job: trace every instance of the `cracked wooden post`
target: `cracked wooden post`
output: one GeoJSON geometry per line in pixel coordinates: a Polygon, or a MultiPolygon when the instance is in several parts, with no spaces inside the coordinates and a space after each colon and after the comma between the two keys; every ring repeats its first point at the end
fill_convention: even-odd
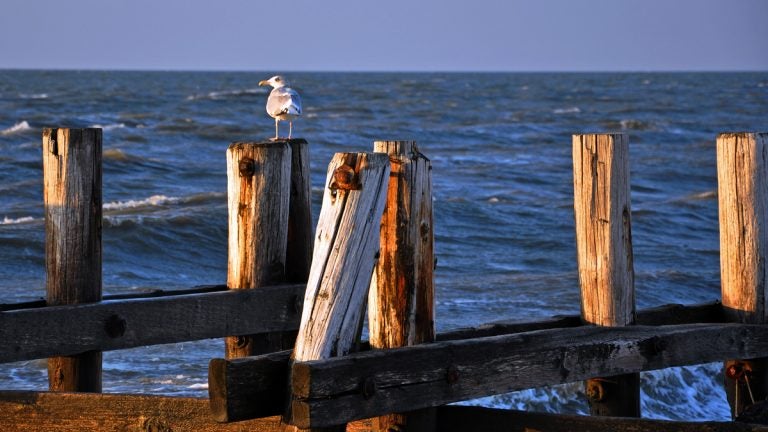
{"type": "MultiPolygon", "coordinates": [[[[628,141],[626,134],[582,134],[573,136],[574,190],[574,201],[578,264],[581,295],[582,320],[600,326],[623,326],[635,324],[635,310],[634,275],[631,235],[628,141]]],[[[586,381],[585,385],[592,415],[640,417],[639,373],[603,378],[596,378],[586,381]]]]}
{"type": "MultiPolygon", "coordinates": [[[[101,301],[102,284],[102,130],[98,128],[80,129],[48,128],[43,130],[43,157],[46,242],[46,288],[48,305],[61,305],[101,301]]],[[[51,391],[86,392],[101,392],[102,353],[97,351],[92,351],[73,356],[48,358],[49,387],[51,391]]]]}
{"type": "MultiPolygon", "coordinates": [[[[766,248],[768,244],[768,233],[766,225],[768,214],[768,168],[766,160],[768,149],[768,133],[724,133],[717,136],[718,201],[719,207],[721,280],[722,303],[727,319],[734,322],[756,324],[766,324],[766,248]]],[[[746,360],[730,360],[725,363],[725,386],[733,418],[739,417],[745,408],[754,402],[764,400],[768,394],[767,358],[746,360]]]]}
{"type": "MultiPolygon", "coordinates": [[[[380,220],[384,208],[390,169],[389,158],[385,153],[336,153],[329,166],[322,206],[317,227],[313,258],[306,291],[301,323],[293,355],[293,361],[298,362],[348,355],[358,335],[358,325],[362,318],[373,269],[378,257],[380,220]]],[[[302,428],[311,428],[312,413],[303,411],[299,406],[292,404],[288,414],[288,422],[302,428]]],[[[342,425],[332,430],[344,430],[342,425]]]]}
{"type": "MultiPolygon", "coordinates": [[[[380,257],[375,268],[368,299],[369,340],[372,348],[384,349],[408,346],[434,341],[434,240],[431,183],[431,163],[418,149],[414,141],[375,141],[373,151],[389,154],[391,167],[387,199],[380,230],[380,257]]],[[[405,414],[394,414],[370,419],[370,431],[409,430],[427,431],[435,429],[435,409],[425,409],[405,414]]]]}
{"type": "MultiPolygon", "coordinates": [[[[229,289],[252,289],[284,281],[285,273],[290,189],[291,149],[286,140],[265,142],[236,142],[231,144],[227,152],[228,201],[228,264],[227,285],[229,289]]],[[[278,337],[267,335],[238,335],[225,338],[225,358],[237,358],[279,350],[283,347],[278,337]]]]}

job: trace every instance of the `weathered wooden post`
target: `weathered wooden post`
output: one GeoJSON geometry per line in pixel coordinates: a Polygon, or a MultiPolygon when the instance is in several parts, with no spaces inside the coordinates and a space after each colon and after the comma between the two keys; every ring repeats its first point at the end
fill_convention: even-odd
{"type": "MultiPolygon", "coordinates": [[[[727,318],[735,322],[754,324],[766,324],[766,285],[767,281],[766,252],[768,245],[768,166],[766,161],[768,150],[768,133],[724,133],[717,136],[718,203],[719,207],[721,279],[722,302],[727,318]]],[[[746,406],[765,399],[768,394],[768,362],[764,359],[726,361],[726,390],[733,418],[739,417],[746,406]]]]}
{"type": "MultiPolygon", "coordinates": [[[[339,153],[334,156],[329,166],[322,206],[317,227],[313,258],[305,298],[301,323],[293,354],[293,361],[300,362],[346,355],[353,345],[358,334],[358,326],[362,316],[374,266],[378,257],[379,244],[378,239],[380,221],[386,199],[387,184],[390,170],[388,155],[379,153],[339,153]]],[[[303,428],[310,427],[313,414],[302,409],[303,405],[292,403],[289,418],[290,423],[303,428]]],[[[302,380],[306,378],[299,362],[292,367],[291,378],[292,397],[299,395],[306,384],[302,380]]]]}
{"type": "MultiPolygon", "coordinates": [[[[388,154],[391,166],[387,198],[380,230],[380,256],[374,271],[368,299],[369,340],[372,348],[384,349],[401,347],[434,341],[434,240],[431,183],[431,163],[417,148],[414,141],[375,141],[374,151],[388,154]]],[[[434,410],[427,409],[408,414],[394,414],[372,419],[371,430],[377,431],[402,430],[434,430],[434,410]]]]}
{"type": "Polygon", "coordinates": [[[311,185],[309,159],[309,147],[307,141],[303,139],[287,139],[291,149],[291,177],[286,256],[286,282],[293,283],[307,283],[312,260],[313,240],[313,230],[311,214],[311,185]]]}
{"type": "MultiPolygon", "coordinates": [[[[46,128],[43,132],[43,157],[46,240],[46,288],[48,305],[60,305],[101,301],[102,282],[102,130],[97,128],[84,129],[46,128]]],[[[102,352],[87,352],[76,356],[49,358],[48,363],[49,388],[53,391],[101,392],[102,352]]]]}
{"type": "MultiPolygon", "coordinates": [[[[291,149],[286,141],[266,142],[236,142],[230,145],[227,152],[229,230],[228,241],[228,268],[227,285],[229,289],[251,289],[282,282],[285,275],[290,187],[291,149]]],[[[243,357],[281,349],[281,346],[272,346],[275,342],[267,335],[250,336],[242,335],[226,337],[226,358],[243,357]]]]}
{"type": "MultiPolygon", "coordinates": [[[[573,136],[574,190],[574,202],[579,278],[581,290],[582,320],[600,326],[623,326],[635,324],[634,274],[631,235],[628,141],[626,134],[582,134],[573,136]]],[[[640,417],[639,374],[635,373],[611,377],[590,379],[585,384],[592,415],[640,417]]]]}

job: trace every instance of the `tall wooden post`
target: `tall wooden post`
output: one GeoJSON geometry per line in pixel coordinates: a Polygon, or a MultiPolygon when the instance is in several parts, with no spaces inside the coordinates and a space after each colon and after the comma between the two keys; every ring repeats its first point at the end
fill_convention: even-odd
{"type": "MultiPolygon", "coordinates": [[[[53,128],[43,130],[43,157],[46,240],[46,288],[48,305],[60,305],[101,301],[102,286],[102,129],[79,129],[53,128]]],[[[48,363],[49,387],[51,391],[90,392],[101,392],[102,352],[87,352],[76,356],[49,358],[48,363]]]]}
{"type": "Polygon", "coordinates": [[[303,139],[287,139],[291,149],[291,178],[288,223],[286,259],[286,282],[293,283],[307,283],[312,259],[313,241],[313,230],[311,214],[311,186],[309,156],[309,147],[307,141],[303,139]]]}
{"type": "MultiPolygon", "coordinates": [[[[434,242],[431,179],[431,163],[417,148],[414,141],[376,141],[374,145],[374,151],[388,154],[391,166],[387,199],[380,230],[380,257],[375,268],[368,299],[369,337],[371,347],[381,349],[396,348],[434,341],[434,242]]],[[[394,414],[372,419],[371,430],[378,431],[400,430],[434,430],[434,410],[428,409],[408,414],[394,414]]]]}
{"type": "MultiPolygon", "coordinates": [[[[228,242],[228,268],[227,285],[229,289],[251,289],[282,282],[285,275],[290,186],[291,149],[286,141],[268,142],[237,142],[230,145],[227,151],[229,229],[228,242]]],[[[268,335],[249,336],[241,335],[226,338],[226,358],[236,358],[259,354],[281,349],[280,346],[270,347],[271,339],[268,335]]]]}
{"type": "MultiPolygon", "coordinates": [[[[388,155],[379,153],[336,153],[329,166],[323,202],[317,228],[312,264],[306,291],[301,323],[293,355],[293,361],[305,361],[329,358],[348,354],[358,335],[358,326],[362,316],[373,270],[379,250],[379,226],[386,199],[387,184],[390,170],[388,155]]],[[[289,419],[290,423],[305,428],[310,426],[312,413],[302,411],[300,406],[292,406],[289,419]]],[[[292,386],[300,389],[302,374],[292,371],[292,386]]]]}
{"type": "MultiPolygon", "coordinates": [[[[573,136],[574,187],[574,202],[579,278],[581,290],[582,318],[586,322],[602,326],[623,326],[635,324],[635,306],[634,277],[631,232],[628,144],[627,136],[623,134],[585,134],[573,136]]],[[[592,415],[640,417],[639,374],[627,374],[618,376],[588,380],[585,385],[592,415]]]]}
{"type": "MultiPolygon", "coordinates": [[[[768,133],[724,133],[717,137],[717,160],[722,304],[728,319],[735,322],[755,324],[766,324],[766,287],[768,275],[766,264],[768,241],[768,161],[768,133]]],[[[768,359],[727,360],[725,378],[726,390],[733,417],[739,417],[745,407],[768,397],[768,359]]]]}

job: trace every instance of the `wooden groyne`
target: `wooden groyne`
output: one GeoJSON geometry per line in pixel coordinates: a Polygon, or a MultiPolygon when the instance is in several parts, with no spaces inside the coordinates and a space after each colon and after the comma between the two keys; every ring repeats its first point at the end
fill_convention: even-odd
{"type": "Polygon", "coordinates": [[[372,152],[336,154],[328,167],[319,222],[313,234],[309,204],[308,143],[302,140],[233,143],[227,151],[229,252],[227,285],[119,296],[101,296],[101,133],[98,129],[45,129],[43,137],[46,231],[47,301],[0,305],[0,362],[49,358],[50,392],[0,391],[0,423],[4,430],[271,431],[296,430],[522,431],[526,430],[641,431],[765,431],[759,411],[766,407],[768,342],[765,308],[768,186],[768,133],[721,134],[717,138],[722,302],[635,310],[629,183],[629,138],[623,134],[586,134],[573,136],[575,226],[582,314],[532,322],[498,322],[436,334],[434,322],[434,239],[431,164],[412,141],[377,141],[372,152]],[[226,338],[226,350],[209,364],[209,399],[133,394],[101,394],[101,351],[208,338],[226,338]],[[640,419],[639,372],[716,361],[724,361],[725,385],[735,422],[671,422],[640,419]],[[592,416],[571,416],[446,405],[454,402],[536,387],[583,380],[592,416]],[[366,308],[371,340],[359,341],[366,308]]]}

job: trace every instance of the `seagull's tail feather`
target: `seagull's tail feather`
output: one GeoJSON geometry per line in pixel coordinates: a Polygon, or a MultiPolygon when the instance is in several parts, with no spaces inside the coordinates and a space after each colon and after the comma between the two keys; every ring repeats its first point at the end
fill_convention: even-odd
{"type": "Polygon", "coordinates": [[[286,107],[282,110],[281,114],[285,114],[292,115],[296,116],[301,115],[301,108],[295,105],[291,105],[287,107],[286,107]]]}

